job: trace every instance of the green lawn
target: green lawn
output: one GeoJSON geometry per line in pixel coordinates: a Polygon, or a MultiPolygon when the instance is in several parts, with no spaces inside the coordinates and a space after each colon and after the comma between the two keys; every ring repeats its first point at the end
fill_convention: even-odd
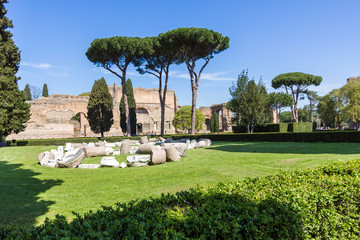
{"type": "MultiPolygon", "coordinates": [[[[107,206],[119,202],[128,201],[151,196],[157,196],[165,192],[174,192],[200,185],[204,186],[223,181],[235,180],[240,178],[267,175],[283,170],[300,169],[325,165],[334,162],[360,158],[360,144],[356,143],[284,143],[262,142],[215,142],[210,148],[189,150],[181,161],[157,166],[119,169],[108,168],[96,169],[66,169],[48,168],[40,166],[37,161],[37,154],[55,147],[43,146],[13,147],[0,148],[0,225],[13,224],[29,225],[42,223],[47,217],[52,219],[58,213],[66,216],[71,220],[73,211],[80,213],[98,209],[103,205],[107,206]]],[[[82,163],[100,163],[100,158],[87,158],[82,163]]],[[[119,161],[125,161],[126,156],[116,156],[119,161]]]]}

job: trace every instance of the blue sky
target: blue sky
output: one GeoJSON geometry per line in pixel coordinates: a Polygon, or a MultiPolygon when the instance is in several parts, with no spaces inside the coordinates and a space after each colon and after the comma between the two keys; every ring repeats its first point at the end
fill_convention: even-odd
{"type": "MultiPolygon", "coordinates": [[[[59,93],[76,95],[90,90],[95,80],[104,77],[110,86],[115,81],[120,84],[119,79],[91,63],[84,54],[94,38],[104,38],[114,36],[135,36],[139,37],[154,36],[166,31],[180,27],[203,27],[219,32],[230,38],[230,48],[214,57],[206,68],[200,83],[197,106],[207,106],[228,101],[230,97],[228,89],[243,69],[248,69],[250,77],[257,80],[261,77],[266,85],[268,92],[272,92],[271,81],[278,74],[297,71],[322,76],[324,80],[320,86],[310,88],[322,95],[345,84],[349,76],[360,76],[360,1],[356,0],[300,0],[293,1],[255,0],[208,1],[198,0],[168,1],[160,0],[156,1],[76,0],[38,0],[34,1],[24,0],[9,0],[7,16],[13,21],[14,27],[11,31],[14,35],[13,39],[21,51],[21,65],[18,74],[22,79],[18,82],[21,90],[27,83],[41,88],[47,82],[49,94],[59,93]]],[[[186,65],[173,66],[168,88],[176,90],[179,105],[191,105],[191,90],[186,65]]],[[[134,87],[154,88],[158,86],[157,80],[149,75],[139,75],[131,66],[128,70],[128,77],[132,79],[134,87]]]]}

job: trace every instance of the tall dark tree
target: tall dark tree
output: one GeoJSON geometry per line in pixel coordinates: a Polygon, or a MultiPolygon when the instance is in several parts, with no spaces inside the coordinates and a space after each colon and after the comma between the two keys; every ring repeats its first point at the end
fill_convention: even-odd
{"type": "MultiPolygon", "coordinates": [[[[129,78],[126,82],[126,93],[128,100],[129,111],[130,119],[131,133],[136,134],[137,121],[136,116],[136,104],[134,96],[132,83],[130,79],[129,78]]],[[[127,129],[126,124],[126,120],[125,109],[124,98],[122,97],[121,99],[119,109],[120,107],[120,125],[123,132],[126,133],[127,129]]]]}
{"type": "Polygon", "coordinates": [[[0,136],[7,136],[13,132],[18,133],[24,130],[26,126],[25,124],[30,118],[30,105],[25,102],[24,95],[19,89],[17,83],[18,78],[15,75],[18,71],[20,59],[20,54],[19,50],[12,39],[12,34],[7,29],[13,27],[12,23],[6,16],[7,11],[3,5],[9,1],[5,0],[0,0],[0,136]]]}
{"type": "Polygon", "coordinates": [[[245,90],[247,85],[249,81],[248,72],[247,70],[243,70],[239,76],[235,84],[233,81],[231,88],[230,86],[229,91],[231,96],[231,100],[226,104],[226,107],[232,111],[234,113],[237,120],[236,123],[238,127],[240,124],[240,115],[241,115],[240,111],[240,107],[242,103],[240,101],[240,97],[245,90]]]}
{"type": "Polygon", "coordinates": [[[130,136],[131,134],[130,116],[129,112],[128,101],[126,94],[126,75],[127,69],[130,64],[135,62],[139,55],[143,55],[143,47],[141,46],[142,42],[140,38],[132,37],[110,37],[112,38],[95,39],[91,44],[86,53],[87,58],[96,65],[104,68],[121,79],[122,93],[124,97],[125,110],[127,131],[127,135],[130,136]],[[117,69],[117,70],[113,68],[114,65],[117,69]]]}
{"type": "Polygon", "coordinates": [[[28,101],[32,100],[32,97],[30,88],[29,84],[26,84],[26,85],[23,91],[24,97],[26,101],[28,101]]]}
{"type": "Polygon", "coordinates": [[[211,59],[217,54],[223,51],[229,47],[229,38],[225,37],[221,34],[211,30],[203,28],[178,28],[164,33],[165,37],[171,39],[172,46],[179,51],[180,62],[185,62],[190,76],[192,95],[191,129],[191,134],[195,134],[196,130],[196,107],[197,93],[199,86],[201,75],[211,59]],[[196,70],[196,64],[202,62],[198,60],[203,60],[202,64],[198,70],[196,70]]]}
{"type": "Polygon", "coordinates": [[[257,85],[254,80],[250,80],[247,85],[245,91],[241,94],[240,99],[241,104],[240,109],[241,115],[241,119],[246,125],[249,133],[253,133],[255,125],[264,113],[267,99],[267,95],[266,91],[264,92],[265,88],[260,80],[260,82],[257,85]]]}
{"type": "Polygon", "coordinates": [[[272,81],[272,87],[276,89],[281,88],[279,87],[284,87],[286,91],[286,93],[291,94],[294,100],[294,104],[291,108],[291,113],[292,111],[294,121],[298,123],[298,104],[300,93],[304,93],[310,85],[319,86],[322,80],[322,77],[309,74],[307,74],[299,72],[290,72],[292,73],[287,73],[281,74],[275,77],[272,81]]]}
{"type": "Polygon", "coordinates": [[[12,34],[7,29],[13,27],[12,21],[5,17],[7,11],[4,6],[4,4],[9,2],[6,0],[0,0],[0,76],[13,76],[17,73],[19,66],[20,58],[20,54],[19,50],[12,39],[12,34]]]}
{"type": "Polygon", "coordinates": [[[210,130],[212,133],[217,132],[219,132],[219,117],[217,113],[215,112],[214,111],[210,119],[210,130]]]}
{"type": "Polygon", "coordinates": [[[109,131],[114,121],[113,118],[113,101],[108,89],[108,87],[104,78],[95,81],[93,86],[91,92],[87,108],[87,116],[91,130],[95,133],[101,133],[101,137],[104,137],[104,132],[109,131]]]}
{"type": "Polygon", "coordinates": [[[17,133],[23,131],[26,127],[25,123],[30,119],[30,105],[25,102],[24,96],[21,91],[19,91],[16,81],[15,77],[2,76],[4,77],[0,77],[0,135],[7,136],[11,134],[12,132],[17,133]]]}
{"type": "Polygon", "coordinates": [[[137,70],[142,74],[146,73],[150,74],[154,76],[158,79],[159,83],[159,98],[161,109],[161,130],[160,134],[164,136],[165,128],[165,115],[166,97],[169,74],[170,65],[175,63],[180,63],[178,56],[178,51],[172,43],[172,35],[165,34],[161,34],[157,37],[147,38],[142,39],[143,43],[141,46],[143,46],[143,55],[138,58],[136,65],[138,66],[137,70]]]}
{"type": "Polygon", "coordinates": [[[46,82],[43,86],[42,95],[42,97],[48,97],[49,96],[48,92],[48,88],[46,82]]]}

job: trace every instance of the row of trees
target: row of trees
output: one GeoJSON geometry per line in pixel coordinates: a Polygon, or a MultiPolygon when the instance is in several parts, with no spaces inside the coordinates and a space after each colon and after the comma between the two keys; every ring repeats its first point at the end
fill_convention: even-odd
{"type": "Polygon", "coordinates": [[[13,132],[18,133],[23,130],[25,127],[24,123],[29,120],[30,116],[29,104],[25,103],[25,99],[23,93],[19,90],[17,82],[19,78],[15,76],[19,69],[20,55],[20,51],[12,39],[12,35],[8,29],[13,27],[12,22],[5,16],[7,12],[4,5],[8,0],[0,0],[0,141],[2,140],[2,136],[6,136],[13,132]]]}
{"type": "Polygon", "coordinates": [[[249,79],[247,70],[243,70],[239,76],[237,82],[232,84],[229,90],[232,99],[227,104],[227,108],[231,110],[234,114],[237,125],[240,125],[241,122],[248,127],[248,132],[252,133],[255,125],[261,125],[269,122],[272,117],[272,111],[275,110],[277,114],[276,122],[280,121],[281,112],[284,108],[289,107],[291,108],[292,117],[295,122],[299,122],[298,102],[301,94],[308,94],[308,98],[311,99],[312,92],[307,89],[311,84],[317,86],[321,83],[322,79],[321,77],[297,72],[281,74],[275,77],[272,81],[272,87],[276,89],[283,87],[286,92],[272,93],[268,94],[264,85],[260,79],[257,85],[254,79],[250,80],[249,79]]]}
{"type": "Polygon", "coordinates": [[[99,39],[95,39],[91,44],[86,53],[87,58],[96,65],[104,68],[121,79],[122,92],[124,104],[127,134],[131,136],[131,117],[129,107],[128,97],[126,94],[126,75],[129,64],[133,64],[141,74],[150,74],[158,78],[159,84],[159,98],[161,106],[161,135],[164,135],[165,123],[165,108],[167,87],[169,76],[170,66],[174,64],[180,64],[185,63],[188,71],[191,84],[192,95],[191,118],[191,133],[195,135],[196,125],[196,105],[197,93],[201,76],[205,68],[214,55],[221,52],[229,47],[229,39],[214,31],[203,28],[178,28],[159,35],[155,37],[137,38],[139,37],[115,37],[99,39]]]}
{"type": "MultiPolygon", "coordinates": [[[[34,86],[29,86],[31,85],[27,84],[26,85],[23,91],[22,91],[24,95],[26,101],[27,99],[28,101],[36,99],[40,97],[41,91],[38,87],[34,86]]],[[[43,85],[42,93],[42,97],[47,97],[49,96],[48,91],[47,83],[43,85]]]]}
{"type": "Polygon", "coordinates": [[[339,127],[346,121],[352,121],[356,124],[356,128],[359,129],[360,115],[360,78],[351,80],[341,88],[332,90],[332,91],[324,96],[316,98],[317,102],[318,100],[317,110],[319,117],[326,126],[334,124],[339,127]]]}

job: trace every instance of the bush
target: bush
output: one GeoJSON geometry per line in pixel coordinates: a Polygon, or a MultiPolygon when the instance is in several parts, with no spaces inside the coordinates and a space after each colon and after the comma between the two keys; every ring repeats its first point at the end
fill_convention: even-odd
{"type": "Polygon", "coordinates": [[[242,126],[233,126],[232,129],[233,133],[247,133],[247,126],[240,125],[242,126]]]}
{"type": "Polygon", "coordinates": [[[288,126],[288,124],[286,123],[276,123],[272,124],[268,124],[264,126],[256,126],[255,128],[255,132],[287,132],[288,126]]]}
{"type": "Polygon", "coordinates": [[[221,183],[213,187],[192,189],[172,194],[164,194],[158,198],[153,198],[127,203],[119,203],[114,207],[104,207],[100,210],[82,215],[77,214],[74,220],[68,223],[65,217],[57,215],[55,220],[47,220],[43,225],[27,229],[16,226],[0,229],[0,239],[57,239],[61,238],[72,239],[184,239],[192,238],[211,239],[360,239],[360,194],[359,190],[360,160],[339,163],[322,168],[299,171],[283,172],[265,177],[249,178],[235,182],[221,183]]]}
{"type": "Polygon", "coordinates": [[[288,132],[312,132],[313,130],[313,123],[309,122],[294,122],[292,123],[288,123],[288,132]]]}
{"type": "Polygon", "coordinates": [[[231,134],[198,134],[194,135],[186,134],[168,135],[165,137],[170,137],[177,140],[184,138],[197,139],[204,138],[208,138],[213,141],[258,141],[281,142],[360,142],[360,131],[318,131],[314,132],[290,133],[257,133],[249,134],[245,133],[231,134]]]}

